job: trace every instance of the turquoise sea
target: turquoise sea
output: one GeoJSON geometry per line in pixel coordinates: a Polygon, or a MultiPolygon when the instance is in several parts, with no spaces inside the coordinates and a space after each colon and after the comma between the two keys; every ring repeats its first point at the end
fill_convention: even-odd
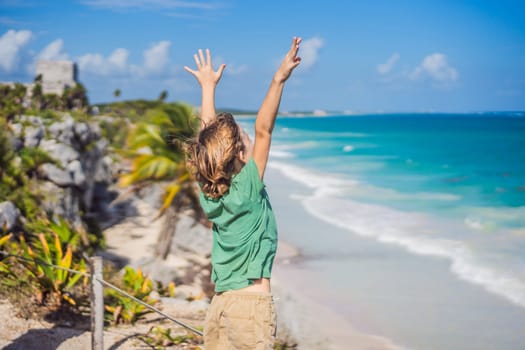
{"type": "MultiPolygon", "coordinates": [[[[446,261],[451,275],[499,298],[520,313],[525,310],[525,113],[503,113],[449,114],[408,114],[311,117],[279,117],[275,127],[269,167],[278,169],[291,179],[311,189],[311,194],[298,200],[311,215],[348,231],[348,235],[356,235],[382,244],[399,247],[409,254],[446,261]]],[[[253,130],[254,118],[239,118],[240,124],[248,130],[253,130]]]]}

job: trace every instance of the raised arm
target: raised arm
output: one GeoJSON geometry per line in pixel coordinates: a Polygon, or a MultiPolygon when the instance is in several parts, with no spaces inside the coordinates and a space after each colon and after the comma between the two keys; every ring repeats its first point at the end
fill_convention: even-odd
{"type": "Polygon", "coordinates": [[[280,66],[274,75],[266,96],[260,108],[256,118],[255,129],[255,137],[253,153],[253,157],[258,169],[259,175],[262,180],[268,159],[271,142],[271,137],[279,107],[285,82],[289,77],[294,69],[299,65],[301,59],[297,55],[301,39],[294,36],[290,49],[283,60],[280,66]]]}
{"type": "Polygon", "coordinates": [[[215,90],[226,65],[222,64],[217,71],[213,70],[210,50],[206,48],[206,59],[204,56],[202,49],[198,49],[198,54],[193,55],[198,70],[194,70],[184,65],[184,69],[195,76],[201,87],[202,93],[201,116],[201,128],[215,118],[216,113],[215,110],[215,90]]]}

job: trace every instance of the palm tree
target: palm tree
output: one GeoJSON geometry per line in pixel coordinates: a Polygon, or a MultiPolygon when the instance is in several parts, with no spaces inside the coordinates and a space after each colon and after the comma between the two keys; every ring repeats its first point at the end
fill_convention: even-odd
{"type": "Polygon", "coordinates": [[[198,119],[192,116],[192,108],[182,104],[170,104],[146,111],[144,121],[136,125],[131,131],[127,140],[127,150],[123,153],[132,159],[132,171],[120,177],[119,184],[124,187],[132,185],[134,189],[139,189],[157,182],[167,182],[161,208],[157,217],[163,216],[164,220],[157,242],[156,255],[164,259],[168,255],[180,211],[185,208],[194,209],[197,221],[203,220],[204,216],[198,204],[198,197],[195,186],[185,165],[185,159],[182,142],[193,136],[198,124],[198,119]]]}
{"type": "Polygon", "coordinates": [[[166,99],[168,95],[168,92],[165,90],[163,90],[160,94],[158,100],[162,102],[164,102],[166,99]]]}

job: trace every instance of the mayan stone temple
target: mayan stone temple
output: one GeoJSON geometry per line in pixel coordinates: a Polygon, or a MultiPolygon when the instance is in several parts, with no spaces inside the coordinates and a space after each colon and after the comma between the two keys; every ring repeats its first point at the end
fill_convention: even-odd
{"type": "MultiPolygon", "coordinates": [[[[74,87],[77,82],[77,67],[75,63],[71,61],[53,61],[41,60],[37,62],[35,76],[41,75],[42,79],[41,83],[42,87],[42,92],[45,94],[56,94],[60,96],[62,95],[66,87],[74,87]]],[[[27,98],[31,97],[35,83],[31,82],[32,83],[22,83],[27,89],[27,98]]],[[[13,82],[0,82],[0,85],[7,85],[14,88],[15,83],[13,82]]]]}
{"type": "Polygon", "coordinates": [[[37,62],[36,69],[36,76],[41,75],[42,77],[42,88],[44,94],[54,94],[61,95],[66,87],[73,87],[77,81],[77,71],[76,64],[71,61],[46,61],[42,60],[37,62]]]}

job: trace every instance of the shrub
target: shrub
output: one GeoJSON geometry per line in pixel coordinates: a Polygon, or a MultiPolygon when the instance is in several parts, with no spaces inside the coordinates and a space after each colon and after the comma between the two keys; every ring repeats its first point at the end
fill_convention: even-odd
{"type": "MultiPolygon", "coordinates": [[[[20,261],[27,271],[32,281],[36,284],[37,294],[37,298],[42,304],[49,298],[52,303],[59,307],[63,299],[73,305],[77,304],[71,295],[64,293],[72,288],[82,279],[82,274],[78,273],[74,273],[65,269],[70,269],[85,273],[86,269],[85,261],[81,258],[77,263],[73,259],[73,250],[71,245],[67,244],[65,254],[62,248],[62,243],[56,233],[52,240],[40,232],[38,239],[33,248],[28,244],[23,236],[20,237],[20,245],[24,259],[20,261]],[[55,265],[61,268],[56,268],[49,265],[55,265]]],[[[86,277],[83,283],[87,283],[86,277]]]]}
{"type": "MultiPolygon", "coordinates": [[[[133,323],[151,310],[110,288],[105,289],[107,298],[105,308],[108,313],[108,317],[112,323],[116,324],[120,322],[127,323],[133,323]]],[[[156,304],[157,300],[151,299],[150,294],[153,290],[153,284],[152,280],[145,276],[140,269],[135,270],[130,267],[126,267],[122,282],[122,289],[134,297],[150,305],[156,304]]]]}

